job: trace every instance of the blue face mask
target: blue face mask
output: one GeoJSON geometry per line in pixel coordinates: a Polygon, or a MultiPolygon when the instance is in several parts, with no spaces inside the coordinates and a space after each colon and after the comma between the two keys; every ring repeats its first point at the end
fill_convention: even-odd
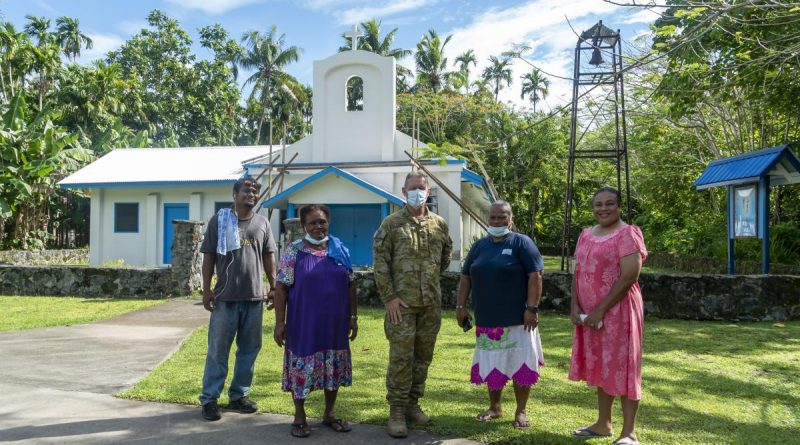
{"type": "Polygon", "coordinates": [[[487,231],[491,236],[496,237],[502,237],[510,233],[511,229],[507,226],[501,227],[488,226],[487,231]]]}
{"type": "Polygon", "coordinates": [[[407,192],[407,204],[413,208],[417,209],[424,205],[426,201],[427,197],[427,191],[420,189],[414,189],[407,192]]]}
{"type": "Polygon", "coordinates": [[[328,236],[325,236],[322,240],[318,240],[314,238],[309,234],[305,234],[305,240],[314,245],[320,245],[328,241],[328,236]]]}

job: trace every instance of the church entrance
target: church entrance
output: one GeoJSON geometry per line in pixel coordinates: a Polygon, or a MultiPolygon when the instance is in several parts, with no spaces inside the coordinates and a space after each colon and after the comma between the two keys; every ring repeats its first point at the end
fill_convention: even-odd
{"type": "Polygon", "coordinates": [[[331,224],[329,230],[331,234],[339,238],[350,251],[353,266],[367,266],[373,264],[372,247],[373,236],[381,222],[381,204],[334,204],[329,206],[331,213],[331,224]]]}

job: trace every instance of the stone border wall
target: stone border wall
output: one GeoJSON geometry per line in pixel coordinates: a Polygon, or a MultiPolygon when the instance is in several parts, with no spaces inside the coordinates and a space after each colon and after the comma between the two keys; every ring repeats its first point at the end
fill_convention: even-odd
{"type": "MultiPolygon", "coordinates": [[[[690,273],[713,274],[723,274],[727,273],[727,260],[723,260],[718,258],[696,257],[685,256],[659,252],[649,252],[647,257],[646,266],[655,268],[679,271],[690,273]]],[[[735,270],[737,274],[749,275],[754,275],[761,274],[762,262],[747,260],[735,260],[735,270]]],[[[771,274],[800,275],[800,266],[795,265],[771,263],[770,270],[771,274]]]]}
{"type": "Polygon", "coordinates": [[[88,264],[89,250],[84,248],[82,249],[39,250],[24,251],[26,250],[8,250],[0,251],[0,264],[23,265],[67,265],[88,264]]]}
{"type": "Polygon", "coordinates": [[[199,250],[204,222],[174,220],[174,239],[172,247],[172,266],[165,268],[109,268],[70,266],[52,266],[0,265],[0,295],[38,295],[100,297],[159,298],[190,295],[201,290],[201,264],[202,256],[199,250]]]}
{"type": "MultiPolygon", "coordinates": [[[[754,321],[800,320],[800,276],[774,275],[733,276],[723,275],[689,275],[642,273],[640,278],[645,306],[645,315],[666,318],[705,320],[754,321]]],[[[572,275],[565,272],[546,272],[543,277],[543,295],[541,305],[543,309],[569,314],[571,298],[570,294],[572,275]]],[[[371,272],[356,272],[359,303],[371,306],[383,306],[375,286],[374,279],[371,272]]],[[[444,307],[451,308],[455,306],[459,274],[448,272],[442,275],[442,298],[444,307]]]]}

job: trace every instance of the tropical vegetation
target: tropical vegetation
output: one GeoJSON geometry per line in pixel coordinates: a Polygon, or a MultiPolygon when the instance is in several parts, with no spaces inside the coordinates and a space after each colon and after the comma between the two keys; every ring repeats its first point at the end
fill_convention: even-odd
{"type": "MultiPolygon", "coordinates": [[[[33,248],[64,243],[66,231],[86,231],[86,197],[80,192],[59,190],[57,180],[114,148],[267,144],[293,143],[311,132],[312,90],[289,74],[304,52],[275,26],[234,36],[218,24],[197,29],[203,54],[194,53],[190,36],[175,19],[156,9],[147,16],[147,25],[118,48],[88,65],[75,63],[92,43],[75,17],[29,17],[21,30],[8,21],[0,24],[0,248],[33,248]]],[[[776,1],[723,3],[716,0],[667,1],[651,31],[626,48],[624,73],[631,175],[632,222],[642,226],[650,249],[687,255],[723,256],[725,249],[725,190],[697,191],[691,185],[710,160],[797,141],[800,116],[800,65],[795,54],[800,38],[791,25],[800,19],[800,9],[776,1]]],[[[397,126],[406,133],[418,132],[430,157],[460,156],[515,208],[517,229],[532,235],[545,251],[561,247],[570,123],[570,107],[548,105],[552,79],[522,45],[479,59],[473,49],[451,54],[454,37],[429,29],[411,50],[395,44],[400,28],[383,29],[379,20],[361,22],[358,48],[397,59],[397,126]],[[509,91],[527,101],[529,107],[503,102],[509,91]],[[520,78],[512,75],[514,65],[526,70],[520,78]]],[[[800,196],[795,185],[773,187],[770,218],[773,229],[772,260],[800,264],[800,196]]],[[[617,183],[614,171],[607,162],[584,162],[575,173],[573,229],[592,222],[587,202],[596,187],[617,183]]],[[[594,123],[582,136],[587,144],[600,146],[614,130],[605,123],[594,123]]],[[[756,241],[737,242],[739,252],[756,259],[761,251],[756,241]]],[[[350,41],[344,38],[340,50],[349,49],[350,41]]]]}

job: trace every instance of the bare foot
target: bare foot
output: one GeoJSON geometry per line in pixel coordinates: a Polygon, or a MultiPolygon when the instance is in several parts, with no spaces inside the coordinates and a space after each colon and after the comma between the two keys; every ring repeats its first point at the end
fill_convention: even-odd
{"type": "Polygon", "coordinates": [[[502,416],[502,411],[493,409],[490,408],[476,416],[476,420],[480,422],[487,422],[491,420],[499,418],[502,416]]]}
{"type": "Polygon", "coordinates": [[[526,417],[526,412],[523,411],[515,413],[515,419],[513,423],[514,428],[521,429],[529,428],[530,424],[527,417],[526,417]]]}

